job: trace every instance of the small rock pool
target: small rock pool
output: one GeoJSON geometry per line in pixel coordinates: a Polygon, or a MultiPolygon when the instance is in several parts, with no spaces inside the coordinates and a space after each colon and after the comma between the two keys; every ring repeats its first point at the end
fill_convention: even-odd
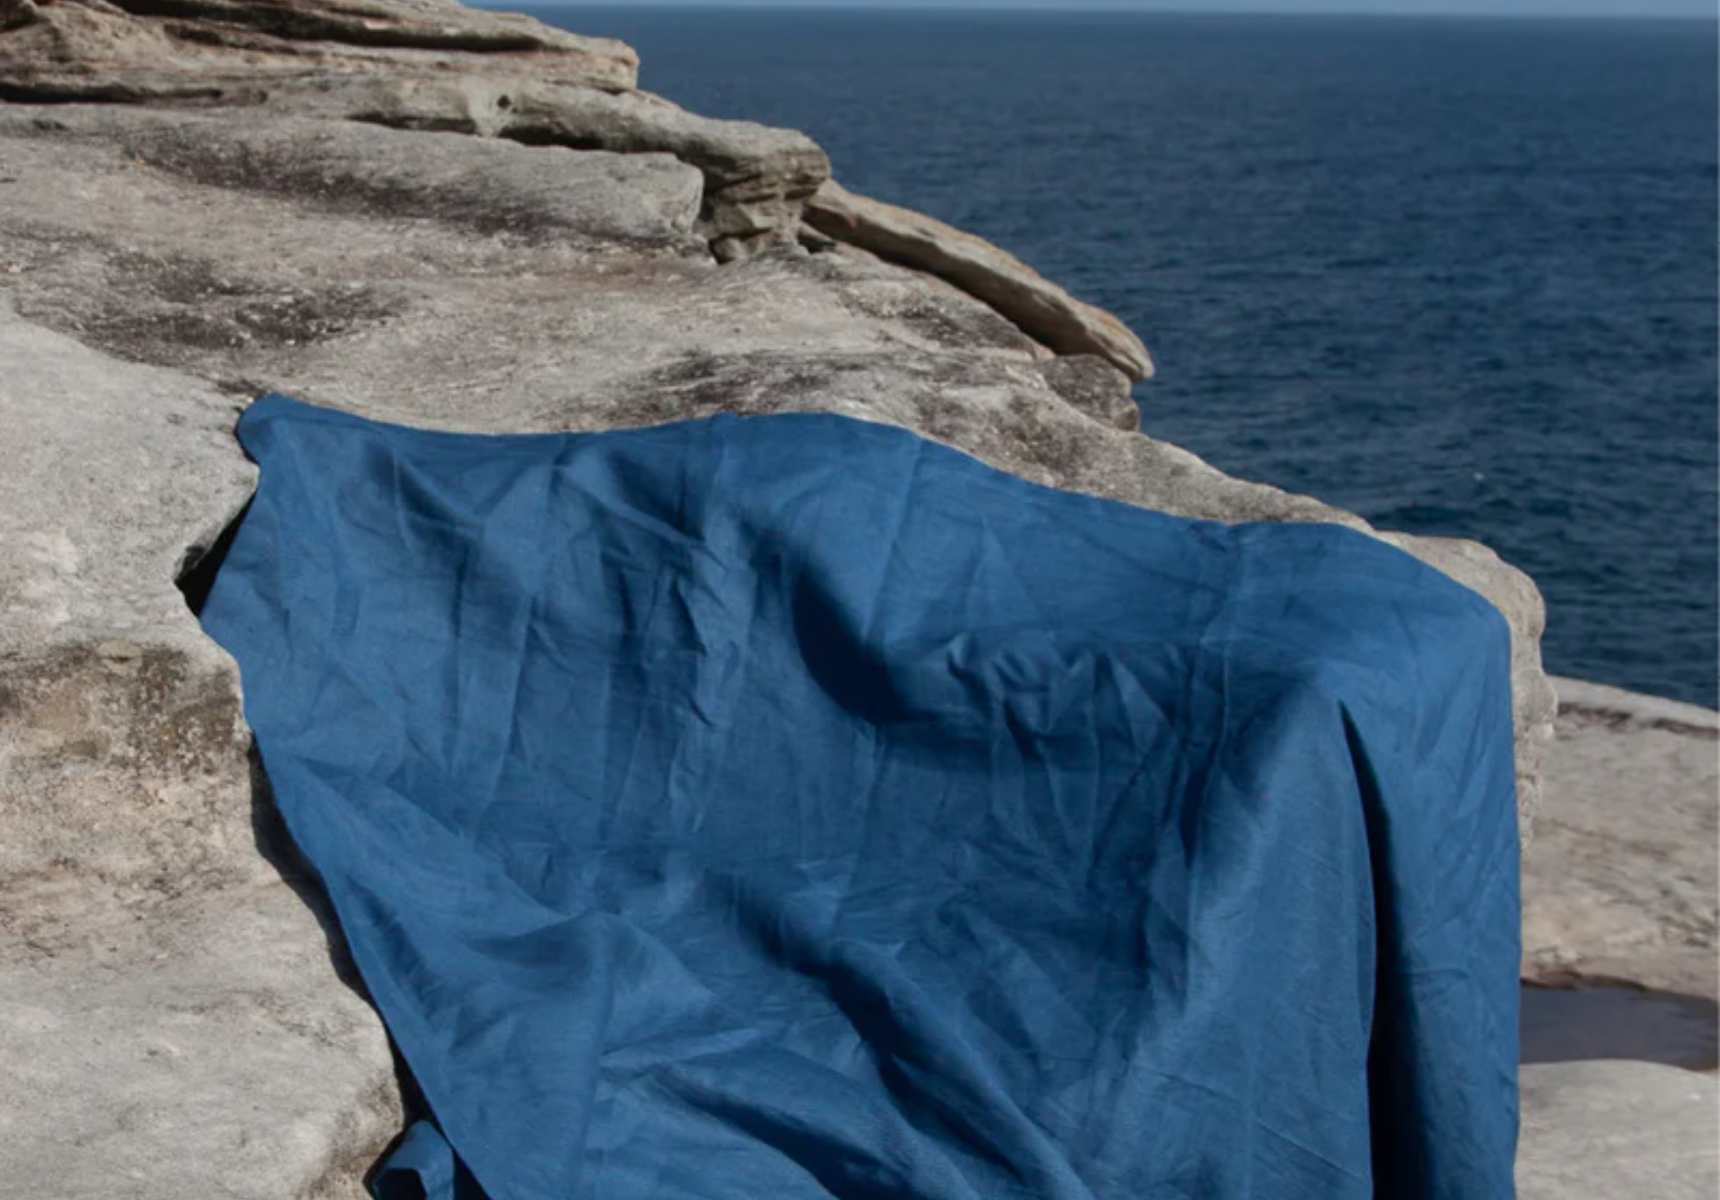
{"type": "Polygon", "coordinates": [[[1521,1058],[1525,1064],[1591,1059],[1629,1059],[1660,1063],[1696,1070],[1714,1070],[1717,1066],[1717,1021],[1720,1015],[1713,999],[1650,991],[1623,985],[1544,986],[1525,982],[1521,991],[1521,1058]]]}

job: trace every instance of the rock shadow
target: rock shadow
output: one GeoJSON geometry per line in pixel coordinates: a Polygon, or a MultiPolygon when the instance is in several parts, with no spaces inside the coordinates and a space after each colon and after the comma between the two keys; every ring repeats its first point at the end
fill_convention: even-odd
{"type": "MultiPolygon", "coordinates": [[[[253,737],[247,750],[253,843],[257,850],[317,920],[335,977],[374,1009],[376,1005],[357,965],[335,909],[316,872],[292,836],[277,803],[258,747],[253,737]]],[[[249,499],[208,546],[190,546],[175,581],[191,612],[199,618],[227,556],[253,501],[249,499]]],[[[422,1091],[390,1033],[389,1040],[395,1078],[405,1118],[403,1129],[377,1150],[363,1178],[367,1187],[388,1156],[392,1154],[414,1123],[429,1116],[429,1108],[422,1091]]]]}

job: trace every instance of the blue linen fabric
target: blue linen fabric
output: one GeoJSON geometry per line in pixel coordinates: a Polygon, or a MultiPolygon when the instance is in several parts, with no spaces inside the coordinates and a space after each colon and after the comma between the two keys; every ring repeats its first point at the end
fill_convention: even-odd
{"type": "Polygon", "coordinates": [[[384,1200],[1265,1200],[1510,1198],[1517,1114],[1518,855],[1506,623],[1484,600],[1400,551],[1341,527],[1199,523],[1033,485],[897,428],[827,415],[734,416],[612,433],[490,437],[411,431],[268,396],[246,411],[238,431],[262,478],[201,614],[242,668],[247,715],[287,827],[330,896],[358,968],[428,1107],[370,1181],[384,1200]]]}

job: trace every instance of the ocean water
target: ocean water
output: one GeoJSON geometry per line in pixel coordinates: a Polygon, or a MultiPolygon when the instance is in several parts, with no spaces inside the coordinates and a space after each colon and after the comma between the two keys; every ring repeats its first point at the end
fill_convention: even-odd
{"type": "Polygon", "coordinates": [[[1549,670],[1712,706],[1717,703],[1716,346],[1716,29],[1712,23],[1672,22],[538,9],[534,15],[579,32],[621,37],[642,53],[642,84],[699,112],[801,128],[825,146],[845,184],[978,232],[1132,325],[1154,350],[1160,373],[1137,390],[1146,431],[1185,446],[1230,473],[1318,496],[1392,530],[1478,538],[1533,575],[1549,602],[1545,655],[1549,670]]]}

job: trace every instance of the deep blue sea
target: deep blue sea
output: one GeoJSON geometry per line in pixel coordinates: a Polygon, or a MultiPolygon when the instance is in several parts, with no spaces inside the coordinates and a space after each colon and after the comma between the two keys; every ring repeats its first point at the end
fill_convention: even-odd
{"type": "Polygon", "coordinates": [[[642,54],[642,85],[699,112],[801,128],[819,140],[849,187],[926,212],[985,236],[1130,324],[1153,348],[1160,374],[1137,390],[1146,428],[1234,474],[1321,497],[1389,529],[1481,539],[1534,576],[1550,604],[1544,657],[1552,671],[1715,706],[1717,644],[1716,405],[1716,32],[1714,24],[1667,22],[557,9],[534,14],[580,32],[621,37],[642,54]]]}

